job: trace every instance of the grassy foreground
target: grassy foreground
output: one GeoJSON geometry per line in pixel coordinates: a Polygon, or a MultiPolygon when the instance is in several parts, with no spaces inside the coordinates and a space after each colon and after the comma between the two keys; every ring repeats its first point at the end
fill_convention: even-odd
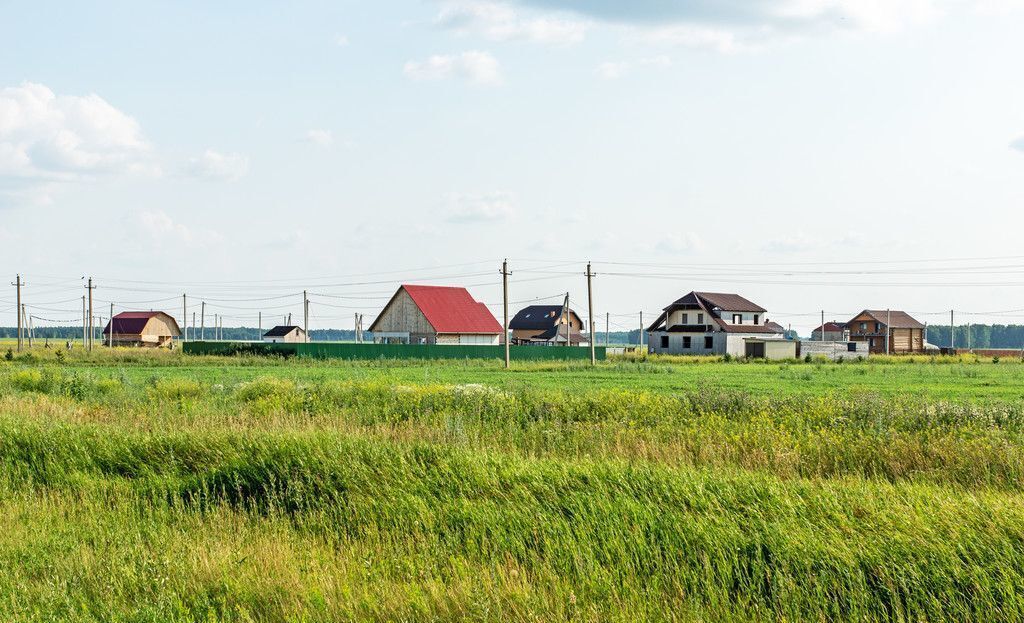
{"type": "Polygon", "coordinates": [[[1000,390],[1021,381],[1019,363],[780,365],[615,361],[592,371],[550,364],[504,373],[493,364],[316,364],[259,360],[188,359],[127,353],[75,355],[60,362],[43,353],[0,365],[0,619],[34,621],[324,621],[347,620],[1007,621],[1024,620],[1024,401],[1000,390]],[[868,392],[804,387],[803,375],[885,378],[906,369],[932,372],[930,390],[868,392]],[[757,387],[768,371],[792,376],[769,392],[757,387]],[[953,378],[989,380],[994,391],[966,382],[961,390],[953,378]],[[677,387],[672,383],[701,372],[711,378],[677,387]],[[747,374],[753,388],[733,387],[747,374]]]}

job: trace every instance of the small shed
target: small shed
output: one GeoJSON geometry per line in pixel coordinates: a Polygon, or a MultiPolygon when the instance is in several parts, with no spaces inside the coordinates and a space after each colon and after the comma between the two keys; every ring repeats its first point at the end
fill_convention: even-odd
{"type": "Polygon", "coordinates": [[[290,325],[278,325],[266,332],[263,336],[263,342],[280,343],[286,343],[307,342],[306,333],[301,327],[290,325]]]}
{"type": "Polygon", "coordinates": [[[798,343],[794,340],[790,340],[778,338],[744,337],[745,356],[749,358],[762,358],[771,360],[794,359],[797,357],[797,347],[798,343]]]}
{"type": "Polygon", "coordinates": [[[134,346],[157,347],[170,345],[173,339],[182,335],[179,326],[173,317],[163,311],[130,311],[117,314],[107,324],[103,331],[106,340],[111,340],[114,345],[121,346],[134,346]]]}

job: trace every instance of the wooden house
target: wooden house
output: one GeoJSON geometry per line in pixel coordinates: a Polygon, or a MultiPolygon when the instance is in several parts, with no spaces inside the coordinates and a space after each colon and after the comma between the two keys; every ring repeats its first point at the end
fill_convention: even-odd
{"type": "Polygon", "coordinates": [[[373,335],[374,341],[379,343],[500,345],[504,330],[484,303],[476,301],[465,288],[457,287],[416,285],[401,285],[368,329],[373,335]]]}
{"type": "Polygon", "coordinates": [[[866,309],[846,323],[850,341],[867,342],[869,353],[911,354],[925,352],[925,326],[905,312],[896,310],[870,310],[866,309]]]}
{"type": "Polygon", "coordinates": [[[302,343],[307,341],[306,337],[306,333],[301,327],[290,325],[280,325],[274,327],[265,333],[262,337],[264,342],[277,343],[302,343]]]}
{"type": "Polygon", "coordinates": [[[173,339],[182,335],[179,326],[174,318],[165,312],[157,311],[146,312],[122,312],[114,316],[103,330],[104,340],[111,340],[111,331],[113,332],[112,343],[116,346],[135,346],[158,347],[170,345],[173,339]]]}
{"type": "Polygon", "coordinates": [[[587,342],[588,338],[582,334],[583,322],[577,313],[570,309],[566,315],[566,305],[533,305],[520,310],[509,323],[512,343],[517,344],[565,344],[568,338],[570,345],[577,345],[587,342]]]}
{"type": "Polygon", "coordinates": [[[846,324],[834,321],[829,321],[811,331],[811,341],[832,341],[837,342],[848,341],[848,330],[846,324]]]}

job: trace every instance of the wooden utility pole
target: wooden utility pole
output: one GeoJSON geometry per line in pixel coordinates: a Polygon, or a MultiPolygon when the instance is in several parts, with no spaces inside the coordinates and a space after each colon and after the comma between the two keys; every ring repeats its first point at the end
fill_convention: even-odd
{"type": "Polygon", "coordinates": [[[183,320],[182,318],[183,326],[183,331],[182,342],[187,341],[188,335],[188,329],[187,306],[187,294],[183,293],[183,320]]]}
{"type": "Polygon", "coordinates": [[[304,324],[303,328],[304,332],[304,342],[309,342],[309,330],[308,326],[309,316],[309,302],[307,292],[305,289],[303,292],[304,324]]]}
{"type": "Polygon", "coordinates": [[[20,314],[21,314],[20,322],[22,322],[26,328],[27,339],[29,348],[33,347],[33,343],[30,318],[26,313],[25,305],[24,302],[21,306],[20,314]]]}
{"type": "Polygon", "coordinates": [[[201,335],[200,339],[205,341],[205,301],[202,301],[201,304],[200,325],[201,331],[201,335]]]}
{"type": "Polygon", "coordinates": [[[610,333],[610,312],[606,312],[606,324],[605,339],[605,343],[606,349],[609,345],[610,333]]]}
{"type": "Polygon", "coordinates": [[[950,346],[951,354],[955,354],[951,351],[955,350],[955,337],[954,314],[954,310],[950,310],[950,346]]]}
{"type": "Polygon", "coordinates": [[[258,312],[258,328],[257,341],[259,341],[262,337],[262,311],[258,312]]]}
{"type": "Polygon", "coordinates": [[[21,300],[21,288],[23,284],[20,279],[20,274],[16,274],[16,282],[11,285],[16,285],[16,304],[17,326],[17,349],[19,353],[22,350],[23,342],[22,310],[23,308],[21,300]]]}
{"type": "Polygon", "coordinates": [[[890,326],[891,322],[891,310],[887,309],[886,334],[886,354],[893,352],[891,340],[891,330],[890,326]]]}
{"type": "Polygon", "coordinates": [[[510,368],[509,318],[508,278],[509,274],[506,258],[503,262],[501,271],[503,284],[503,320],[504,366],[506,369],[510,368]]]}
{"type": "Polygon", "coordinates": [[[196,312],[193,311],[192,318],[193,337],[193,341],[195,338],[194,331],[196,323],[196,312]]]}
{"type": "Polygon", "coordinates": [[[108,337],[108,347],[113,348],[113,342],[114,326],[113,322],[114,314],[114,306],[112,302],[110,305],[110,315],[108,337]]]}
{"type": "Polygon", "coordinates": [[[590,356],[592,365],[596,365],[595,338],[595,332],[593,310],[592,283],[592,279],[594,275],[591,268],[591,263],[588,261],[586,275],[587,279],[589,328],[590,330],[590,356]]]}
{"type": "Polygon", "coordinates": [[[87,348],[90,352],[93,348],[94,338],[94,322],[93,299],[93,291],[94,287],[92,284],[92,277],[89,277],[87,286],[88,294],[88,341],[87,348]]]}
{"type": "Polygon", "coordinates": [[[567,346],[571,346],[571,317],[570,298],[570,294],[568,291],[566,294],[564,306],[564,316],[566,320],[567,329],[566,344],[567,346]]]}
{"type": "Polygon", "coordinates": [[[638,338],[639,350],[642,351],[643,347],[644,328],[643,319],[643,313],[641,310],[639,313],[639,334],[638,338]]]}
{"type": "Polygon", "coordinates": [[[821,314],[820,337],[820,341],[825,341],[825,314],[824,310],[821,310],[821,314]]]}

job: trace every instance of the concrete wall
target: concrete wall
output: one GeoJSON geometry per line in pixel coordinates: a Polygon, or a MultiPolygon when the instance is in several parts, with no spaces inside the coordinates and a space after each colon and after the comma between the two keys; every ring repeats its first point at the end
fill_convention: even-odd
{"type": "Polygon", "coordinates": [[[659,331],[653,331],[648,334],[649,344],[649,352],[662,354],[685,355],[702,355],[725,354],[725,333],[690,333],[659,331]],[[705,349],[705,336],[711,336],[713,340],[713,345],[711,349],[705,349]],[[687,349],[683,347],[684,336],[691,338],[691,347],[687,349]],[[661,346],[663,335],[668,337],[668,348],[661,346]]]}
{"type": "Polygon", "coordinates": [[[840,357],[847,358],[855,358],[858,356],[869,357],[869,351],[867,342],[857,341],[852,342],[840,341],[800,341],[799,346],[798,354],[801,358],[809,353],[812,357],[821,356],[834,360],[840,357]],[[856,351],[850,351],[849,349],[849,344],[854,344],[856,351]]]}

